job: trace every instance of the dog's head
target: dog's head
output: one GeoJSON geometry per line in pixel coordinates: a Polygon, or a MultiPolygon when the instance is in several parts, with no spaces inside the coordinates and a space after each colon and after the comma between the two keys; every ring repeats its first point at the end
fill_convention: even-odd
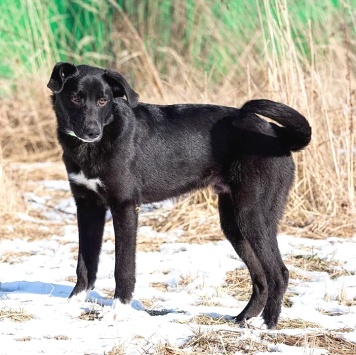
{"type": "Polygon", "coordinates": [[[106,70],[86,65],[80,65],[76,66],[69,63],[60,62],[54,66],[51,77],[47,86],[53,93],[52,99],[58,122],[58,126],[59,130],[69,135],[75,136],[82,141],[87,142],[92,142],[99,141],[102,137],[104,126],[110,123],[113,119],[113,98],[126,96],[127,102],[129,106],[133,107],[137,106],[139,96],[130,86],[122,75],[112,70],[106,70]]]}

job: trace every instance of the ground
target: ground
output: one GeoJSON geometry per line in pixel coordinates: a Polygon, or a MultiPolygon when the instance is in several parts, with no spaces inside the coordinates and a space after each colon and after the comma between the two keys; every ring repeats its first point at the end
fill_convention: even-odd
{"type": "MultiPolygon", "coordinates": [[[[33,175],[30,171],[27,175],[26,210],[18,214],[18,222],[11,224],[9,220],[1,227],[0,250],[0,325],[1,342],[0,354],[39,354],[228,354],[261,354],[275,352],[286,354],[356,354],[356,237],[342,238],[333,237],[316,240],[280,234],[278,240],[283,257],[290,271],[291,281],[286,294],[279,324],[276,330],[265,330],[261,318],[255,318],[243,328],[233,323],[230,317],[239,314],[249,298],[251,287],[247,270],[232,248],[219,231],[217,218],[198,209],[174,219],[182,222],[172,224],[172,214],[179,215],[179,210],[173,201],[141,208],[137,260],[137,284],[130,310],[114,319],[111,308],[114,285],[113,275],[114,255],[113,233],[109,214],[106,227],[96,287],[85,302],[68,304],[67,298],[74,285],[77,251],[77,237],[74,205],[63,173],[33,175]],[[208,225],[203,232],[190,229],[184,218],[189,219],[192,215],[202,225],[208,225]]],[[[180,206],[183,211],[184,200],[180,206]]]]}

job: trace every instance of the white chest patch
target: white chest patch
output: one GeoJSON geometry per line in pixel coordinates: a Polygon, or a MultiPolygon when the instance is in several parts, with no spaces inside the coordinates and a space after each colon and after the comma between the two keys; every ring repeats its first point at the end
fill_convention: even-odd
{"type": "Polygon", "coordinates": [[[69,176],[69,180],[74,183],[79,185],[83,185],[89,189],[95,192],[98,192],[98,186],[103,186],[103,184],[99,178],[89,179],[84,175],[83,171],[78,172],[80,173],[70,173],[69,176]]]}

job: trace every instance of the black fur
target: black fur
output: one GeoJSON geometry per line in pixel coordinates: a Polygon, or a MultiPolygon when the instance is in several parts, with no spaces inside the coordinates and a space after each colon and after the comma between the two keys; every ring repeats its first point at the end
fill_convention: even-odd
{"type": "Polygon", "coordinates": [[[236,317],[236,321],[243,321],[261,313],[269,329],[276,326],[280,312],[282,299],[288,285],[288,271],[281,258],[276,239],[278,224],[284,210],[288,194],[294,178],[294,164],[290,153],[304,148],[310,141],[311,129],[305,118],[296,111],[285,105],[267,100],[255,100],[245,103],[241,109],[212,105],[199,105],[191,104],[162,106],[142,103],[138,103],[138,96],[122,76],[118,73],[84,65],[75,66],[67,63],[58,63],[54,68],[48,87],[53,91],[53,105],[58,121],[58,137],[63,150],[63,158],[69,177],[71,188],[77,206],[79,237],[79,249],[76,284],[71,295],[92,289],[95,282],[104,226],[106,209],[111,208],[115,233],[115,298],[127,304],[131,299],[135,284],[135,253],[137,222],[137,205],[165,199],[211,185],[219,195],[219,210],[222,230],[249,269],[253,285],[252,297],[244,310],[236,317]],[[89,188],[74,176],[81,171],[87,179],[100,179],[100,183],[89,188]],[[267,123],[255,113],[271,118],[280,124],[267,123]]]}

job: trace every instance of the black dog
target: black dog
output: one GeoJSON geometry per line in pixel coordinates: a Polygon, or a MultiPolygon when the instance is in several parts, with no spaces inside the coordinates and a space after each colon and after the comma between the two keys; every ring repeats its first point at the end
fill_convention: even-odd
{"type": "Polygon", "coordinates": [[[304,117],[288,106],[268,100],[255,100],[245,103],[241,109],[212,105],[157,105],[138,103],[138,95],[121,75],[116,72],[85,65],[74,66],[68,63],[59,63],[54,67],[48,86],[53,92],[52,100],[58,123],[58,136],[73,195],[76,200],[79,235],[79,250],[77,272],[77,282],[70,297],[94,287],[102,241],[106,210],[111,209],[115,234],[115,301],[124,304],[130,303],[135,284],[135,255],[137,220],[137,207],[141,204],[166,199],[211,185],[219,195],[219,210],[222,230],[248,268],[253,282],[252,296],[246,307],[235,319],[239,322],[258,315],[263,311],[262,315],[268,328],[275,328],[280,313],[282,299],[288,285],[288,271],[282,261],[276,238],[278,224],[284,210],[288,194],[294,178],[294,164],[290,153],[306,147],[311,138],[311,128],[304,117]],[[260,114],[275,120],[279,125],[267,122],[255,114],[260,114]]]}

